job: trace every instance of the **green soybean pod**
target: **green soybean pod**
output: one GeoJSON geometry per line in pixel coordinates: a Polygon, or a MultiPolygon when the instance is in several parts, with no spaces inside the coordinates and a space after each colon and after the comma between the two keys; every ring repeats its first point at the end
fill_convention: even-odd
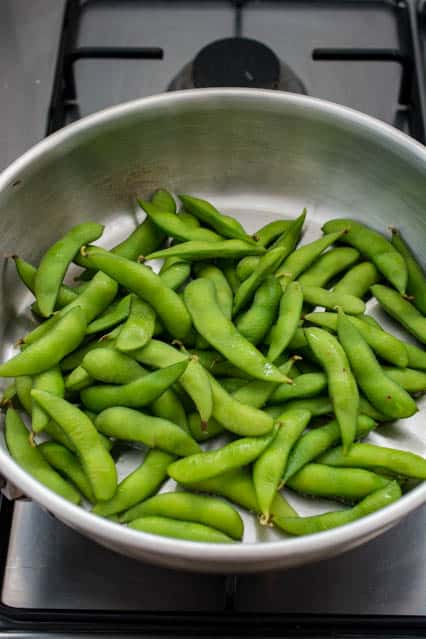
{"type": "Polygon", "coordinates": [[[179,257],[191,261],[198,261],[218,258],[223,259],[230,258],[234,259],[248,255],[263,255],[266,251],[263,247],[257,246],[254,242],[250,243],[246,241],[233,239],[214,242],[200,241],[187,241],[161,250],[155,251],[146,256],[146,260],[150,260],[160,258],[179,257]]]}
{"type": "Polygon", "coordinates": [[[261,522],[267,524],[270,519],[270,510],[273,498],[278,488],[284,473],[289,453],[311,418],[311,414],[307,411],[286,411],[278,419],[278,429],[276,435],[268,446],[261,454],[255,462],[253,468],[253,480],[259,505],[262,515],[261,522]]]}
{"type": "Polygon", "coordinates": [[[356,265],[345,274],[336,284],[333,289],[337,294],[350,294],[362,299],[369,291],[371,286],[379,282],[380,280],[380,275],[375,265],[371,262],[363,262],[356,265]]]}
{"type": "Polygon", "coordinates": [[[365,303],[359,298],[346,294],[341,294],[318,287],[304,285],[302,288],[304,301],[315,306],[322,306],[329,309],[334,309],[339,306],[346,312],[350,314],[356,315],[364,313],[365,309],[365,303]]]}
{"type": "MultiPolygon", "coordinates": [[[[48,370],[35,376],[33,380],[33,388],[46,391],[58,396],[59,397],[64,397],[65,390],[63,377],[60,369],[58,365],[57,365],[48,370]]],[[[49,420],[49,416],[36,404],[32,403],[32,430],[36,433],[41,432],[46,426],[49,420]]]]}
{"type": "Polygon", "coordinates": [[[305,270],[308,268],[317,257],[343,235],[345,231],[343,230],[333,234],[330,234],[303,246],[292,252],[286,259],[276,273],[277,277],[284,276],[288,282],[295,279],[305,270]]]}
{"type": "Polygon", "coordinates": [[[344,468],[332,467],[322,464],[308,463],[287,482],[288,487],[303,495],[342,500],[353,503],[366,497],[373,492],[385,487],[389,483],[389,479],[367,470],[356,468],[344,468]]]}
{"type": "Polygon", "coordinates": [[[249,308],[235,319],[235,325],[239,332],[250,342],[256,346],[260,343],[271,328],[276,317],[282,293],[281,287],[277,279],[272,275],[266,277],[255,293],[252,304],[249,308]]]}
{"type": "Polygon", "coordinates": [[[29,433],[17,411],[11,408],[6,411],[5,434],[6,443],[9,451],[14,460],[26,471],[49,488],[66,499],[77,505],[80,501],[80,494],[50,466],[44,458],[38,448],[31,445],[29,439],[29,433]]]}
{"type": "Polygon", "coordinates": [[[405,261],[408,273],[407,292],[413,299],[413,305],[424,315],[426,315],[426,281],[424,272],[422,268],[409,247],[402,237],[399,231],[395,228],[391,226],[392,236],[392,244],[403,257],[405,261]]]}
{"type": "Polygon", "coordinates": [[[264,247],[268,246],[285,232],[286,232],[293,222],[292,220],[278,219],[265,225],[255,232],[254,237],[257,243],[264,247]]]}
{"type": "Polygon", "coordinates": [[[195,269],[197,276],[207,279],[213,282],[218,303],[223,313],[226,317],[231,318],[232,314],[233,298],[233,292],[221,270],[216,266],[208,264],[195,269]]]}
{"type": "MultiPolygon", "coordinates": [[[[318,257],[312,265],[303,273],[299,279],[300,285],[307,286],[324,287],[332,278],[355,263],[358,259],[360,254],[357,250],[351,247],[339,247],[329,251],[318,257]]],[[[350,294],[355,295],[351,291],[350,294]]]]}
{"type": "Polygon", "coordinates": [[[111,306],[105,310],[105,312],[88,324],[86,334],[90,335],[108,330],[127,319],[130,312],[132,297],[130,294],[110,305],[111,306]]]}
{"type": "MultiPolygon", "coordinates": [[[[12,255],[14,260],[17,272],[21,280],[30,291],[34,294],[35,290],[35,278],[37,270],[34,266],[16,255],[12,255]]],[[[74,300],[75,300],[78,294],[74,289],[66,285],[62,284],[59,289],[55,308],[62,308],[74,300]]]]}
{"type": "Polygon", "coordinates": [[[98,430],[104,434],[122,440],[140,442],[152,448],[157,448],[178,456],[192,455],[198,453],[200,449],[197,443],[177,425],[165,419],[150,416],[129,408],[117,406],[102,411],[97,417],[95,423],[98,430]]]}
{"type": "MultiPolygon", "coordinates": [[[[377,355],[389,362],[401,367],[407,366],[408,362],[408,357],[407,350],[404,344],[391,334],[385,331],[380,327],[374,326],[364,321],[363,317],[358,317],[350,316],[348,318],[353,325],[361,334],[365,340],[377,355]]],[[[309,322],[327,329],[337,331],[337,313],[323,312],[315,312],[305,315],[305,321],[309,322]]]]}
{"type": "Polygon", "coordinates": [[[60,317],[73,308],[79,307],[84,311],[86,318],[88,324],[108,307],[114,299],[117,293],[118,286],[114,279],[101,272],[97,272],[77,298],[65,307],[61,309],[58,313],[60,317]]]}
{"type": "Polygon", "coordinates": [[[203,423],[197,413],[191,413],[188,417],[189,432],[197,442],[202,442],[207,441],[220,434],[223,434],[226,429],[223,425],[214,418],[210,418],[207,423],[203,423]]]}
{"type": "Polygon", "coordinates": [[[411,416],[418,410],[415,401],[403,388],[386,375],[373,353],[361,334],[339,308],[337,327],[339,340],[349,360],[351,368],[359,386],[373,406],[383,414],[393,419],[397,419],[411,416]]]}
{"type": "Polygon", "coordinates": [[[114,349],[100,347],[95,350],[89,351],[83,358],[81,365],[93,379],[106,384],[127,384],[147,374],[147,371],[136,361],[131,357],[114,349]]]}
{"type": "Polygon", "coordinates": [[[23,375],[16,378],[15,383],[17,396],[21,406],[30,417],[32,413],[32,404],[31,393],[33,381],[31,376],[25,376],[23,375]]]}
{"type": "Polygon", "coordinates": [[[303,302],[303,295],[301,287],[298,282],[290,282],[282,295],[277,322],[271,329],[271,335],[267,358],[273,362],[278,358],[288,345],[294,335],[301,317],[303,302]]]}
{"type": "Polygon", "coordinates": [[[308,410],[313,417],[328,415],[333,413],[333,407],[331,399],[327,396],[318,396],[318,397],[299,399],[294,400],[281,404],[267,407],[263,410],[275,420],[282,413],[287,409],[297,409],[308,410]]]}
{"type": "Polygon", "coordinates": [[[250,437],[238,439],[230,443],[219,449],[205,452],[198,453],[177,461],[171,464],[168,469],[169,476],[182,484],[200,481],[212,477],[219,475],[229,470],[247,465],[256,459],[269,444],[275,433],[259,437],[250,437]]]}
{"type": "Polygon", "coordinates": [[[191,272],[191,267],[190,263],[180,259],[181,258],[169,258],[165,260],[164,264],[168,264],[167,269],[160,271],[159,275],[164,285],[175,291],[180,288],[189,277],[191,272]]]}
{"type": "Polygon", "coordinates": [[[32,399],[36,401],[65,432],[71,441],[87,476],[90,482],[95,498],[99,500],[105,500],[111,498],[116,489],[117,483],[116,469],[113,459],[103,445],[96,429],[90,419],[78,408],[63,399],[39,390],[31,390],[32,399]]]}
{"type": "Polygon", "coordinates": [[[67,372],[71,371],[80,366],[86,353],[101,346],[105,347],[109,347],[110,341],[108,340],[93,340],[85,343],[79,347],[74,351],[65,357],[60,363],[60,367],[63,372],[67,372]]]}
{"type": "Polygon", "coordinates": [[[134,516],[135,505],[141,502],[157,492],[160,487],[168,477],[167,469],[170,464],[176,457],[171,454],[154,448],[148,451],[142,463],[132,472],[128,475],[118,484],[116,492],[112,498],[106,501],[100,502],[95,505],[92,511],[95,514],[106,517],[126,511],[119,519],[123,522],[128,522],[138,518],[137,512],[134,516]]]}
{"type": "Polygon", "coordinates": [[[250,302],[254,294],[267,275],[274,273],[285,256],[285,248],[276,248],[269,251],[260,258],[258,263],[250,276],[242,282],[236,292],[233,304],[233,315],[235,315],[250,302]]]}
{"type": "Polygon", "coordinates": [[[132,408],[139,408],[151,403],[156,399],[176,381],[177,381],[185,370],[188,364],[188,360],[186,360],[158,370],[147,375],[136,379],[126,384],[120,385],[109,384],[92,386],[81,391],[81,399],[84,405],[90,410],[96,413],[100,412],[107,408],[115,406],[126,406],[132,408]]]}
{"type": "Polygon", "coordinates": [[[418,347],[413,344],[400,341],[405,347],[408,357],[408,366],[414,368],[422,370],[426,370],[426,351],[423,349],[418,347]]]}
{"type": "Polygon", "coordinates": [[[371,287],[371,291],[385,311],[389,315],[398,321],[402,326],[422,343],[426,345],[426,318],[411,304],[397,292],[385,286],[377,284],[371,287]]]}
{"type": "Polygon", "coordinates": [[[45,442],[37,447],[38,449],[49,464],[73,483],[84,497],[93,503],[95,500],[90,483],[84,472],[82,467],[76,456],[66,447],[54,442],[45,442]]]}
{"type": "MultiPolygon", "coordinates": [[[[167,492],[153,497],[132,508],[133,519],[152,516],[169,517],[173,519],[194,522],[208,526],[220,531],[237,540],[242,540],[244,529],[242,520],[238,512],[231,506],[221,499],[197,495],[185,492],[167,492]]],[[[123,521],[132,521],[129,517],[129,513],[126,513],[126,517],[123,521]]]]}
{"type": "Polygon", "coordinates": [[[176,392],[170,387],[159,397],[151,403],[150,408],[154,415],[168,420],[180,426],[186,433],[191,434],[189,429],[188,422],[185,410],[176,392]]]}
{"type": "Polygon", "coordinates": [[[133,296],[130,303],[130,310],[129,315],[121,330],[116,342],[116,348],[120,351],[128,352],[143,347],[152,337],[154,333],[155,323],[155,314],[151,306],[137,297],[133,296]]]}
{"type": "Polygon", "coordinates": [[[383,369],[386,375],[409,393],[421,393],[426,392],[426,373],[424,372],[409,368],[384,367],[383,369]]]}
{"type": "Polygon", "coordinates": [[[94,384],[94,380],[87,372],[82,366],[77,366],[65,379],[65,390],[69,392],[78,392],[94,384]]]}
{"type": "Polygon", "coordinates": [[[97,247],[88,247],[84,251],[90,262],[94,267],[98,268],[143,299],[151,305],[168,331],[177,339],[183,338],[189,332],[191,324],[189,315],[180,297],[172,290],[163,283],[160,277],[145,265],[136,263],[97,247]]]}
{"type": "Polygon", "coordinates": [[[308,373],[299,375],[293,380],[293,384],[280,384],[272,393],[269,399],[269,403],[279,403],[288,401],[293,399],[306,398],[319,395],[322,392],[327,388],[327,377],[324,373],[321,372],[317,373],[308,373]]]}
{"type": "MultiPolygon", "coordinates": [[[[284,249],[284,255],[283,259],[290,255],[295,248],[300,238],[306,215],[306,210],[305,208],[299,217],[292,221],[288,228],[282,234],[269,248],[271,249],[280,248],[284,249]]],[[[237,273],[241,281],[242,281],[249,277],[258,264],[259,258],[255,257],[254,258],[248,257],[239,261],[237,268],[237,273]]]]}
{"type": "Polygon", "coordinates": [[[232,539],[223,533],[206,525],[191,522],[176,520],[165,517],[146,516],[129,523],[129,527],[139,531],[157,535],[195,542],[214,543],[233,543],[232,539]]]}
{"type": "Polygon", "coordinates": [[[231,321],[224,316],[217,303],[213,285],[210,281],[201,278],[193,281],[185,288],[184,299],[195,326],[198,331],[214,348],[220,352],[233,364],[246,371],[255,378],[273,382],[287,382],[286,378],[249,342],[239,333],[231,321]]]}
{"type": "Polygon", "coordinates": [[[15,381],[12,381],[6,388],[3,392],[0,402],[0,407],[5,407],[9,406],[11,402],[16,395],[17,394],[15,381]]]}
{"type": "MultiPolygon", "coordinates": [[[[207,372],[199,362],[195,359],[189,358],[188,366],[180,378],[179,383],[193,400],[203,422],[207,423],[212,413],[213,407],[213,402],[210,382],[207,372]]],[[[178,362],[188,360],[188,356],[178,351],[171,346],[158,340],[152,339],[143,349],[139,349],[131,353],[132,357],[143,364],[157,368],[169,366],[178,362]]]]}
{"type": "MultiPolygon", "coordinates": [[[[215,494],[226,498],[249,511],[260,514],[260,510],[251,474],[246,468],[238,468],[227,472],[219,476],[197,482],[186,484],[184,488],[205,493],[215,494]]],[[[271,507],[272,518],[276,516],[291,517],[297,515],[296,511],[290,506],[282,494],[276,492],[271,507]]]]}
{"type": "Polygon", "coordinates": [[[359,404],[359,395],[357,385],[344,350],[335,337],[323,329],[315,328],[305,329],[305,334],[312,349],[327,374],[329,393],[333,403],[334,412],[341,428],[343,445],[347,453],[355,437],[359,404]]]}
{"type": "Polygon", "coordinates": [[[161,209],[149,202],[141,200],[137,200],[139,204],[153,222],[158,226],[169,236],[180,241],[209,241],[214,242],[223,239],[220,235],[208,229],[202,228],[195,228],[187,224],[178,216],[161,209]]]}
{"type": "Polygon", "coordinates": [[[221,260],[221,264],[222,270],[224,274],[233,293],[234,294],[239,287],[240,281],[237,275],[236,270],[235,264],[233,260],[229,259],[230,260],[221,260]]]}
{"type": "Polygon", "coordinates": [[[188,195],[179,195],[179,198],[182,202],[186,210],[198,218],[202,222],[206,223],[222,236],[247,241],[253,241],[249,237],[240,223],[234,218],[220,213],[212,204],[205,200],[188,195]]]}
{"type": "Polygon", "coordinates": [[[326,223],[322,229],[325,234],[338,232],[339,230],[346,229],[346,233],[341,237],[341,241],[352,246],[360,251],[360,253],[368,257],[392,285],[401,293],[405,293],[408,275],[406,265],[404,259],[388,240],[375,230],[369,228],[363,224],[350,219],[333,219],[326,223]]]}
{"type": "Polygon", "coordinates": [[[210,381],[213,399],[213,417],[228,430],[238,435],[256,437],[270,432],[273,426],[273,420],[262,411],[254,407],[240,402],[233,396],[229,395],[215,379],[211,376],[210,381]]]}
{"type": "Polygon", "coordinates": [[[83,340],[86,328],[86,321],[84,313],[80,308],[76,307],[68,312],[64,317],[60,318],[51,331],[11,359],[0,365],[0,376],[7,377],[13,377],[23,375],[34,375],[46,371],[60,362],[63,357],[73,351],[83,340]]]}
{"type": "Polygon", "coordinates": [[[75,226],[71,229],[58,241],[51,246],[43,256],[36,273],[34,285],[36,298],[38,306],[42,315],[46,317],[52,313],[55,305],[59,290],[68,267],[82,246],[97,239],[102,235],[104,229],[103,225],[92,222],[87,222],[75,226]]]}
{"type": "MultiPolygon", "coordinates": [[[[300,438],[291,452],[288,461],[283,480],[285,483],[307,464],[321,455],[335,444],[341,440],[341,433],[337,420],[333,420],[325,425],[310,430],[300,438]]],[[[360,415],[357,420],[356,439],[364,438],[376,425],[374,420],[364,415],[360,415]]]]}
{"type": "Polygon", "coordinates": [[[394,481],[389,483],[384,487],[370,494],[355,506],[347,510],[326,513],[319,515],[308,517],[276,517],[273,522],[285,532],[292,535],[301,535],[317,533],[347,524],[379,510],[389,505],[401,497],[401,491],[398,482],[394,481]]]}
{"type": "Polygon", "coordinates": [[[426,460],[422,457],[411,452],[365,443],[356,443],[351,448],[347,455],[343,455],[341,447],[337,447],[320,456],[317,461],[320,463],[332,466],[366,468],[419,479],[426,479],[426,460]]]}

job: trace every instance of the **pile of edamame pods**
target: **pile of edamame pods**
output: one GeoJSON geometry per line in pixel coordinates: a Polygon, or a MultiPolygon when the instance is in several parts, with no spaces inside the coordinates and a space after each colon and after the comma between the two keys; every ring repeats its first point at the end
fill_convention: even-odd
{"type": "Polygon", "coordinates": [[[20,341],[20,352],[0,366],[0,376],[14,379],[3,395],[6,443],[13,458],[35,478],[66,499],[137,530],[175,538],[227,544],[244,539],[243,520],[234,505],[252,512],[264,524],[290,535],[309,534],[345,524],[393,503],[409,487],[426,478],[426,460],[413,453],[361,441],[382,423],[411,417],[417,410],[416,397],[426,390],[426,282],[422,269],[396,228],[389,238],[351,219],[332,219],[324,225],[322,237],[299,247],[307,211],[292,220],[276,219],[249,236],[239,222],[200,198],[181,194],[178,213],[174,196],[158,189],[149,201],[138,201],[147,216],[125,241],[109,250],[91,244],[103,234],[103,226],[89,221],[75,226],[45,252],[37,268],[14,255],[18,276],[36,297],[31,310],[41,322],[20,341]],[[299,516],[285,498],[282,489],[346,503],[345,509],[307,517],[299,516]],[[366,299],[372,296],[409,335],[406,341],[388,332],[366,313],[366,299]],[[149,447],[139,466],[118,483],[116,463],[123,448],[149,447]],[[64,279],[72,262],[82,268],[75,286],[65,285],[64,279]],[[177,491],[158,492],[170,477],[177,483],[177,491]],[[220,436],[220,445],[204,451],[200,444],[220,436]],[[154,258],[163,260],[158,274],[149,264],[154,258]]]}

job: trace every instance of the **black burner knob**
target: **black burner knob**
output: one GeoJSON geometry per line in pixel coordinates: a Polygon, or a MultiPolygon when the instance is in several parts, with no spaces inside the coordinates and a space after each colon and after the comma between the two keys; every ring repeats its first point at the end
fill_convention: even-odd
{"type": "Polygon", "coordinates": [[[192,66],[192,79],[195,88],[220,87],[240,87],[274,89],[278,88],[280,77],[280,61],[270,48],[255,40],[244,38],[226,38],[212,43],[203,48],[197,55],[192,66]]]}

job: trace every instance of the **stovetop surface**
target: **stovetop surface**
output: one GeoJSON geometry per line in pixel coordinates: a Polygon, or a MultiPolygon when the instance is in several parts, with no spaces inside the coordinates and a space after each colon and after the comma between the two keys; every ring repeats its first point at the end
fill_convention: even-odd
{"type": "MultiPolygon", "coordinates": [[[[15,506],[0,603],[13,614],[13,610],[86,610],[134,612],[191,612],[216,614],[230,608],[238,613],[279,613],[309,615],[396,615],[406,617],[426,615],[426,508],[420,509],[390,531],[367,544],[334,559],[284,572],[239,576],[229,594],[229,577],[176,572],[126,559],[100,547],[61,524],[31,502],[18,502],[15,506]]],[[[172,78],[210,41],[235,35],[236,29],[243,35],[266,43],[302,79],[310,95],[331,100],[360,110],[407,130],[404,110],[398,112],[398,94],[402,69],[396,62],[351,62],[313,61],[312,50],[318,47],[347,47],[395,48],[399,46],[394,5],[382,2],[248,2],[238,22],[232,2],[149,1],[123,1],[119,3],[109,1],[87,2],[78,37],[79,46],[144,46],[163,47],[163,60],[80,60],[74,65],[80,115],[86,115],[112,104],[165,91],[172,78]]],[[[0,169],[43,136],[64,4],[63,0],[2,0],[0,26],[0,169]]]]}

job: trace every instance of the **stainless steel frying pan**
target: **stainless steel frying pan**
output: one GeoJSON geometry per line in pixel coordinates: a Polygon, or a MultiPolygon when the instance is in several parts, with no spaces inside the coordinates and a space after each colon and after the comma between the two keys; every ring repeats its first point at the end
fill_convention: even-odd
{"type": "MultiPolygon", "coordinates": [[[[35,264],[48,245],[72,225],[91,218],[108,224],[103,244],[108,247],[126,236],[141,217],[135,206],[135,195],[146,196],[161,185],[175,192],[189,192],[212,200],[222,210],[236,215],[250,231],[279,216],[294,217],[305,205],[308,209],[308,227],[304,242],[318,235],[323,220],[338,216],[354,217],[384,232],[391,223],[400,227],[420,259],[426,258],[426,149],[392,128],[360,113],[327,102],[281,92],[231,89],[178,92],[136,101],[97,113],[49,137],[19,159],[0,176],[0,250],[2,254],[17,252],[35,264]]],[[[18,467],[9,455],[0,432],[0,472],[18,488],[72,528],[123,554],[176,568],[217,572],[264,570],[296,565],[334,555],[375,537],[426,501],[426,484],[421,485],[390,507],[342,528],[299,539],[287,538],[260,526],[247,514],[244,543],[230,547],[179,541],[136,532],[90,514],[58,497],[18,467]]],[[[29,296],[17,281],[13,266],[4,261],[1,277],[1,306],[2,358],[11,357],[14,343],[30,325],[29,296]]],[[[416,416],[371,435],[373,441],[426,454],[424,416],[421,410],[416,416]]],[[[289,496],[301,514],[319,512],[336,506],[289,496]]],[[[120,461],[120,472],[127,472],[134,460],[130,456],[120,461]]]]}

